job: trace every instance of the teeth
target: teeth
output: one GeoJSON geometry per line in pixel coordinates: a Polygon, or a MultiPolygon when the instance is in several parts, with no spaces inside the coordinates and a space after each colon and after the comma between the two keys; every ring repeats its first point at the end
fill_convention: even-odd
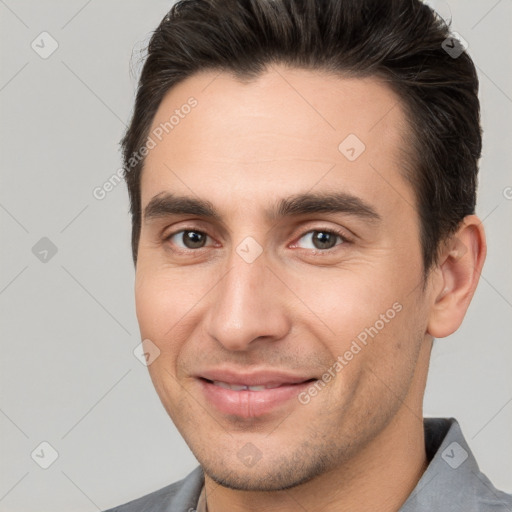
{"type": "Polygon", "coordinates": [[[275,388],[280,386],[278,385],[272,385],[266,386],[262,385],[256,386],[238,385],[234,384],[230,384],[220,381],[213,381],[213,384],[220,387],[237,391],[245,390],[256,391],[262,391],[266,389],[270,389],[275,388]]]}
{"type": "Polygon", "coordinates": [[[219,381],[213,381],[213,384],[227,389],[231,389],[231,386],[229,384],[219,381]]]}
{"type": "Polygon", "coordinates": [[[241,385],[229,385],[228,383],[229,388],[236,391],[245,390],[249,389],[248,388],[247,386],[241,385]]]}

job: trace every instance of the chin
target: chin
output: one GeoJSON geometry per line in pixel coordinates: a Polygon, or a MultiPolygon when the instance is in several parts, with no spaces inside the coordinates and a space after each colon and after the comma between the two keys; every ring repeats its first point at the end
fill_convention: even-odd
{"type": "Polygon", "coordinates": [[[330,469],[330,467],[325,460],[320,459],[316,461],[309,460],[309,465],[304,465],[304,462],[280,461],[272,461],[267,467],[257,464],[253,467],[247,467],[237,471],[222,469],[217,467],[213,468],[209,465],[201,464],[204,471],[210,479],[226,488],[242,491],[269,492],[290,489],[305,483],[324,473],[330,469]]]}

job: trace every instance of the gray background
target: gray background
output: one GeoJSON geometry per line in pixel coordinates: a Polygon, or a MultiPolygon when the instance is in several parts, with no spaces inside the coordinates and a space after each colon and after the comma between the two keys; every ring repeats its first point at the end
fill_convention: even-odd
{"type": "MultiPolygon", "coordinates": [[[[91,193],[121,167],[118,143],[132,110],[141,49],[172,3],[165,1],[57,1],[0,0],[1,67],[0,78],[1,132],[1,165],[0,218],[2,230],[0,292],[2,319],[1,397],[0,404],[1,453],[0,511],[96,511],[128,501],[185,476],[197,463],[162,407],[145,368],[131,352],[140,341],[133,300],[133,268],[130,255],[128,200],[125,186],[121,183],[100,202],[91,193]],[[45,60],[30,45],[43,30],[49,32],[60,47],[45,60]],[[31,250],[45,236],[58,248],[44,263],[31,250]],[[40,463],[49,460],[50,450],[38,446],[46,440],[60,455],[48,469],[42,469],[30,455],[40,463]],[[135,76],[130,77],[130,58],[135,76]]],[[[461,330],[447,339],[438,340],[434,351],[425,402],[425,415],[457,417],[481,467],[497,486],[512,493],[512,272],[511,210],[511,162],[512,76],[510,67],[512,12],[512,0],[431,2],[443,16],[453,13],[453,28],[469,42],[469,51],[478,66],[481,82],[482,118],[485,134],[478,209],[488,235],[489,253],[480,284],[461,330]]]]}

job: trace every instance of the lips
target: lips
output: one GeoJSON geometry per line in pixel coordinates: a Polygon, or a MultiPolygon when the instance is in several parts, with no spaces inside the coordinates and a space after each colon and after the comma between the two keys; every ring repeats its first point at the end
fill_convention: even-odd
{"type": "MultiPolygon", "coordinates": [[[[201,388],[203,396],[208,406],[225,415],[235,416],[239,418],[253,418],[277,413],[296,399],[299,393],[311,384],[317,378],[269,370],[262,370],[244,373],[226,369],[210,369],[202,372],[196,376],[201,388]]],[[[293,403],[298,404],[297,399],[293,403]]]]}
{"type": "Polygon", "coordinates": [[[271,389],[281,386],[279,385],[269,385],[251,386],[240,384],[230,384],[225,382],[219,381],[213,381],[214,386],[215,385],[226,389],[230,389],[236,391],[246,390],[253,391],[262,391],[266,389],[271,389]]]}
{"type": "Polygon", "coordinates": [[[273,387],[277,387],[285,384],[288,385],[296,384],[317,378],[312,376],[306,376],[293,374],[285,372],[266,369],[251,371],[253,372],[243,372],[230,369],[209,369],[199,372],[197,377],[205,379],[214,382],[220,382],[231,385],[246,386],[264,386],[268,388],[273,387]]]}

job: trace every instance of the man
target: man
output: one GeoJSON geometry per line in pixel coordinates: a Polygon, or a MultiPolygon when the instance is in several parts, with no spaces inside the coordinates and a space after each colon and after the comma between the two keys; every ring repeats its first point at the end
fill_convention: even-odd
{"type": "Polygon", "coordinates": [[[110,511],[444,511],[512,511],[512,497],[495,489],[479,469],[455,419],[423,419],[422,402],[433,339],[449,336],[460,326],[476,288],[486,253],[484,229],[474,212],[476,180],[481,147],[477,77],[473,63],[442,21],[418,0],[187,0],[176,3],[153,34],[140,80],[133,118],[122,142],[133,224],[132,240],[137,315],[152,381],[166,410],[201,465],[183,480],[110,511]]]}

